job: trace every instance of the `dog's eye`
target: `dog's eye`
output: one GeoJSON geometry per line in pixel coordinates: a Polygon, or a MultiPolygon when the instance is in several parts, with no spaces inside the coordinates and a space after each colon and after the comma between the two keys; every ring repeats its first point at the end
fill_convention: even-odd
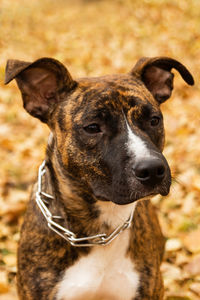
{"type": "Polygon", "coordinates": [[[100,133],[101,131],[100,126],[98,124],[94,123],[95,124],[91,124],[85,127],[82,128],[87,132],[87,133],[92,134],[100,133]]]}
{"type": "Polygon", "coordinates": [[[152,117],[152,118],[150,123],[152,127],[153,125],[153,127],[158,125],[160,122],[160,118],[161,117],[156,116],[152,117]]]}

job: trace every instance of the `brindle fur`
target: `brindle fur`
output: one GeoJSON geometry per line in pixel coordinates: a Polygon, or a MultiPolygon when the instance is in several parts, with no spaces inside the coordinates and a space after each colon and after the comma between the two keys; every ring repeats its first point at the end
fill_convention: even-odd
{"type": "MultiPolygon", "coordinates": [[[[168,58],[141,59],[129,74],[107,76],[96,78],[85,78],[74,81],[69,73],[62,64],[52,59],[45,58],[32,63],[21,62],[12,60],[8,62],[6,73],[6,84],[15,77],[22,94],[25,109],[32,115],[47,123],[52,133],[46,152],[46,168],[47,172],[43,181],[43,190],[53,195],[54,199],[50,201],[49,208],[53,215],[59,215],[63,218],[60,224],[74,232],[79,236],[88,236],[102,232],[111,233],[110,224],[100,222],[100,212],[96,204],[101,195],[103,200],[111,200],[123,204],[148,196],[152,191],[134,179],[130,182],[129,177],[133,176],[129,167],[130,161],[121,146],[125,143],[124,130],[124,115],[135,132],[149,145],[151,151],[157,151],[167,167],[166,161],[161,153],[164,146],[164,131],[160,106],[171,94],[173,78],[171,71],[173,67],[177,69],[188,84],[193,84],[193,78],[184,66],[176,61],[168,58]],[[106,127],[106,137],[102,140],[98,137],[86,135],[83,128],[95,120],[101,121],[101,126],[106,127]],[[158,115],[161,119],[160,126],[155,129],[149,127],[148,122],[150,115],[158,115]],[[44,88],[39,90],[44,81],[44,88]],[[159,76],[155,75],[158,70],[159,76]]],[[[38,184],[34,185],[22,228],[18,254],[18,272],[17,277],[19,297],[24,300],[56,300],[57,285],[66,269],[75,264],[79,257],[90,254],[91,248],[87,247],[79,248],[73,247],[62,238],[50,230],[35,201],[35,192],[38,184]]],[[[131,228],[131,236],[127,254],[134,262],[137,270],[141,275],[140,285],[137,296],[134,300],[162,300],[164,291],[160,271],[160,267],[164,249],[164,240],[154,208],[149,200],[138,201],[134,215],[134,221],[131,228]]],[[[168,194],[170,184],[170,170],[161,186],[155,188],[154,193],[168,194]]]]}

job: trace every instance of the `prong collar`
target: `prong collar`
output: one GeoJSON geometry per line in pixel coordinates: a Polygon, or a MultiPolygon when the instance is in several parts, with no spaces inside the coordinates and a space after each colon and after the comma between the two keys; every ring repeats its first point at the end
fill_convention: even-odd
{"type": "Polygon", "coordinates": [[[130,227],[133,219],[134,208],[130,216],[123,224],[119,226],[109,235],[103,233],[91,236],[85,237],[77,237],[75,233],[57,223],[56,220],[63,218],[60,216],[54,216],[49,210],[47,206],[49,201],[42,199],[43,196],[48,199],[54,199],[54,197],[42,191],[42,178],[46,172],[45,167],[45,161],[39,166],[38,177],[38,185],[36,195],[36,202],[47,222],[49,228],[67,241],[73,246],[78,247],[88,247],[98,245],[107,245],[113,241],[118,235],[126,229],[130,227]]]}

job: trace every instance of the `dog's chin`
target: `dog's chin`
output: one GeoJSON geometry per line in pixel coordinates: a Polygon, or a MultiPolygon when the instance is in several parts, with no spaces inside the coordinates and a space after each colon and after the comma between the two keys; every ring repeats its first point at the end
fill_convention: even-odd
{"type": "Polygon", "coordinates": [[[145,193],[136,193],[133,195],[120,195],[120,196],[116,194],[111,197],[107,197],[99,195],[97,196],[96,197],[97,200],[102,201],[109,202],[109,201],[114,203],[118,205],[125,205],[138,201],[148,199],[159,194],[162,196],[166,196],[169,194],[170,188],[170,187],[161,189],[158,191],[149,192],[145,193]]]}
{"type": "Polygon", "coordinates": [[[138,196],[138,197],[133,199],[127,198],[128,199],[124,198],[120,199],[114,198],[116,199],[111,200],[112,202],[118,205],[127,205],[134,202],[144,200],[146,200],[156,195],[157,194],[150,194],[146,196],[138,196]]]}
{"type": "Polygon", "coordinates": [[[144,200],[148,199],[156,195],[157,194],[150,194],[150,195],[142,197],[143,196],[136,198],[138,199],[134,199],[126,198],[127,197],[120,198],[108,199],[104,197],[97,197],[95,198],[99,201],[108,202],[112,202],[118,205],[127,205],[133,203],[137,201],[144,200]]]}

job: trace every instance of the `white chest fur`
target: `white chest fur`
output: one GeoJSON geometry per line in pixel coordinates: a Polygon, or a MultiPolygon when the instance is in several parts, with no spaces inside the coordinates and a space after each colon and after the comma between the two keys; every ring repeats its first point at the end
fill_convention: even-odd
{"type": "Polygon", "coordinates": [[[59,286],[56,300],[128,300],[132,300],[136,296],[139,283],[139,275],[135,269],[134,264],[127,255],[127,249],[129,241],[129,229],[120,234],[110,245],[104,246],[95,246],[88,255],[81,258],[71,267],[67,269],[59,286]]]}

